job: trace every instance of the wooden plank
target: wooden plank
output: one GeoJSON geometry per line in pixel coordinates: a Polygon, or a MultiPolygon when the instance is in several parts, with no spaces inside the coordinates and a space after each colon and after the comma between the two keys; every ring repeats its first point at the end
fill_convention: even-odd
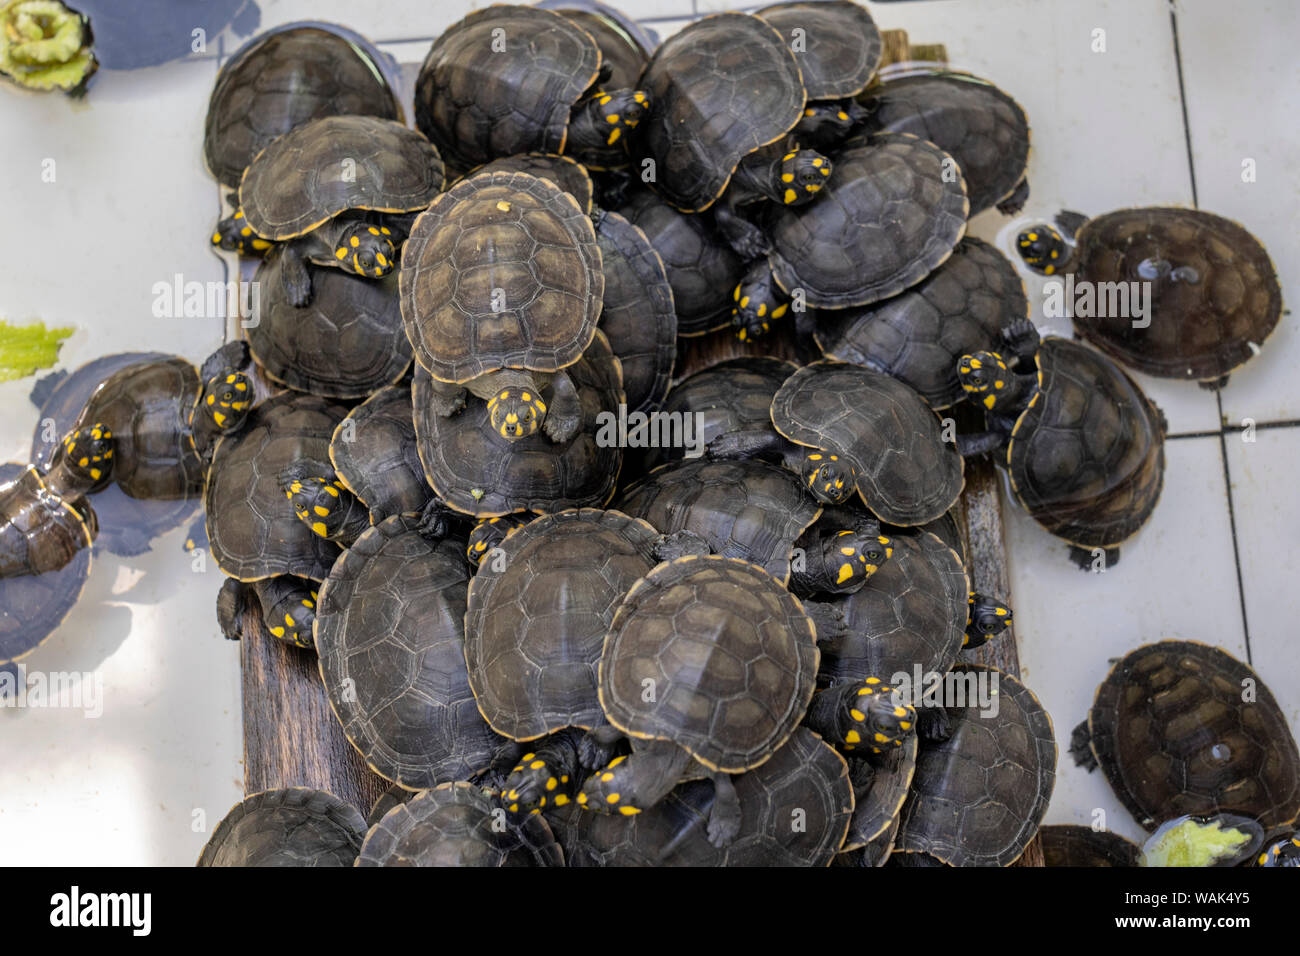
{"type": "Polygon", "coordinates": [[[314,651],[292,647],[272,637],[262,625],[260,617],[246,602],[242,616],[243,635],[241,644],[244,751],[244,784],[246,794],[279,787],[304,786],[328,791],[357,807],[365,816],[388,784],[367,767],[345,736],[327,701],[314,651]]]}

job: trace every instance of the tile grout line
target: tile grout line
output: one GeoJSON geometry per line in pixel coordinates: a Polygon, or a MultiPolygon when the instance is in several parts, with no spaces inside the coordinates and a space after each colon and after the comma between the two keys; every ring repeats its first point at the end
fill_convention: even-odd
{"type": "MultiPolygon", "coordinates": [[[[1253,664],[1253,659],[1235,514],[1230,468],[1227,452],[1227,431],[1224,421],[1221,389],[1215,389],[1215,395],[1219,429],[1219,448],[1224,480],[1236,579],[1247,664],[1253,664]]],[[[1177,15],[1174,0],[1169,0],[1170,22],[1184,131],[1188,168],[1192,193],[1193,208],[1199,208],[1199,204],[1189,116],[1178,32],[1177,15]]]]}

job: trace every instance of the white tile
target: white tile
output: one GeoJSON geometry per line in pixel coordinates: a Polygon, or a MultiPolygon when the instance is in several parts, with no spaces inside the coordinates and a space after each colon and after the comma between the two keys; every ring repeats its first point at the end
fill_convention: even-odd
{"type": "Polygon", "coordinates": [[[1291,307],[1258,355],[1233,374],[1223,394],[1224,415],[1231,423],[1249,417],[1262,421],[1300,418],[1300,394],[1293,384],[1294,369],[1300,361],[1300,317],[1295,310],[1300,298],[1300,193],[1294,187],[1294,158],[1300,151],[1300,128],[1295,119],[1295,104],[1300,101],[1300,72],[1294,64],[1294,41],[1300,33],[1300,7],[1288,0],[1256,0],[1248,9],[1204,0],[1179,0],[1178,9],[1181,54],[1200,207],[1238,221],[1263,242],[1280,274],[1284,307],[1291,307]],[[1244,183],[1242,163],[1247,159],[1255,160],[1256,181],[1244,183]]]}
{"type": "Polygon", "coordinates": [[[1120,562],[1100,575],[1081,571],[1068,560],[1066,544],[1049,535],[1017,505],[1004,503],[1004,524],[1022,675],[1052,716],[1060,752],[1058,785],[1047,818],[1051,822],[1089,822],[1093,807],[1105,808],[1114,831],[1134,836],[1141,832],[1098,775],[1076,768],[1068,754],[1071,730],[1086,716],[1094,691],[1109,669],[1109,661],[1140,645],[1166,638],[1192,639],[1216,644],[1241,657],[1245,651],[1219,442],[1217,438],[1193,438],[1167,442],[1165,486],[1154,514],[1137,536],[1122,545],[1120,562]]]}
{"type": "Polygon", "coordinates": [[[1244,440],[1249,434],[1229,435],[1226,442],[1253,664],[1283,706],[1294,728],[1300,728],[1300,643],[1296,640],[1300,611],[1300,592],[1295,585],[1300,578],[1300,551],[1295,544],[1300,522],[1300,500],[1295,493],[1296,475],[1300,473],[1300,428],[1256,429],[1253,442],[1244,440]]]}

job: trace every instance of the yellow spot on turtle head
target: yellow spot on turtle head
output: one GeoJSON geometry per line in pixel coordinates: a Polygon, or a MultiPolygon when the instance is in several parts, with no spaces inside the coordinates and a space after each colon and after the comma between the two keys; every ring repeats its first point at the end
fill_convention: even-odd
{"type": "Polygon", "coordinates": [[[607,795],[606,798],[607,803],[614,804],[618,802],[621,798],[621,794],[617,792],[614,792],[607,795]]]}
{"type": "Polygon", "coordinates": [[[842,121],[848,121],[849,117],[847,113],[841,110],[842,111],[837,111],[837,118],[842,121]]]}
{"type": "Polygon", "coordinates": [[[990,395],[984,398],[983,402],[984,406],[988,409],[992,409],[996,402],[996,396],[990,395]]]}
{"type": "Polygon", "coordinates": [[[793,189],[786,189],[783,195],[783,200],[785,204],[790,204],[795,202],[798,197],[793,189]]]}
{"type": "Polygon", "coordinates": [[[588,798],[586,793],[579,793],[577,797],[577,801],[579,805],[584,805],[588,802],[588,798]]]}
{"type": "Polygon", "coordinates": [[[561,807],[566,805],[571,800],[566,794],[559,794],[555,797],[554,806],[561,807]]]}
{"type": "Polygon", "coordinates": [[[335,255],[336,259],[343,260],[347,255],[347,249],[343,247],[340,247],[336,250],[335,255]]]}
{"type": "Polygon", "coordinates": [[[1027,237],[1031,241],[1037,241],[1039,237],[1036,232],[1030,232],[1027,237]]]}
{"type": "Polygon", "coordinates": [[[554,777],[549,777],[545,784],[545,788],[549,791],[555,790],[558,785],[558,780],[554,777]]]}
{"type": "Polygon", "coordinates": [[[219,232],[214,232],[211,240],[213,244],[219,244],[222,238],[219,232]]]}
{"type": "Polygon", "coordinates": [[[816,110],[810,107],[805,109],[804,115],[810,117],[815,115],[816,110]]]}
{"type": "Polygon", "coordinates": [[[878,732],[874,734],[874,740],[879,743],[886,743],[890,740],[885,734],[878,732]]]}
{"type": "Polygon", "coordinates": [[[349,243],[352,248],[355,249],[359,247],[360,243],[359,237],[355,236],[350,237],[349,243]]]}
{"type": "Polygon", "coordinates": [[[616,113],[606,114],[605,119],[608,124],[617,125],[620,120],[620,116],[616,113]]]}
{"type": "Polygon", "coordinates": [[[904,730],[910,729],[912,725],[910,721],[903,720],[899,722],[900,728],[904,730]]]}
{"type": "Polygon", "coordinates": [[[379,231],[376,227],[370,226],[368,229],[369,234],[377,236],[380,235],[379,231]]]}
{"type": "Polygon", "coordinates": [[[318,516],[324,517],[330,515],[330,508],[316,504],[313,509],[318,516]]]}
{"type": "Polygon", "coordinates": [[[327,536],[327,527],[321,522],[314,522],[311,526],[313,532],[322,537],[327,536]]]}
{"type": "Polygon", "coordinates": [[[601,774],[600,779],[603,782],[608,782],[613,779],[613,773],[607,772],[601,774]]]}
{"type": "Polygon", "coordinates": [[[845,742],[849,744],[855,744],[861,742],[861,735],[855,730],[849,730],[845,735],[845,742]]]}
{"type": "Polygon", "coordinates": [[[785,173],[780,176],[782,182],[789,183],[793,182],[794,177],[793,173],[785,173]]]}
{"type": "Polygon", "coordinates": [[[788,308],[788,304],[782,304],[772,311],[772,319],[778,319],[784,316],[788,308]]]}
{"type": "Polygon", "coordinates": [[[616,126],[610,133],[607,140],[607,145],[612,145],[621,138],[622,129],[616,126]]]}
{"type": "Polygon", "coordinates": [[[640,813],[641,809],[630,806],[623,806],[618,809],[620,813],[625,816],[633,816],[640,813]]]}
{"type": "Polygon", "coordinates": [[[1044,268],[1044,273],[1048,275],[1052,275],[1055,271],[1055,267],[1053,265],[1049,265],[1044,268]]]}
{"type": "Polygon", "coordinates": [[[535,770],[545,768],[545,762],[541,760],[534,760],[528,764],[529,769],[535,770]]]}
{"type": "Polygon", "coordinates": [[[850,711],[851,716],[855,721],[860,722],[865,721],[865,713],[855,708],[850,711]]]}
{"type": "Polygon", "coordinates": [[[853,575],[853,569],[851,564],[846,562],[841,565],[837,577],[837,583],[843,583],[849,580],[853,575]]]}
{"type": "Polygon", "coordinates": [[[876,677],[870,677],[866,679],[866,683],[876,685],[881,683],[880,679],[876,677]]]}
{"type": "Polygon", "coordinates": [[[787,162],[794,158],[796,154],[796,151],[790,151],[782,157],[783,162],[787,162]]]}

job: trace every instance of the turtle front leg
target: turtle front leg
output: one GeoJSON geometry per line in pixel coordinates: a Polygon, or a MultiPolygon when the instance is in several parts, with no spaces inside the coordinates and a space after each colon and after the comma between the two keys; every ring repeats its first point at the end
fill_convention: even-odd
{"type": "Polygon", "coordinates": [[[997,431],[988,431],[980,433],[956,435],[956,449],[963,458],[968,458],[998,451],[1006,445],[1007,435],[997,431]]]}
{"type": "Polygon", "coordinates": [[[311,300],[313,292],[310,273],[307,267],[307,258],[298,241],[285,244],[280,255],[281,277],[286,296],[291,305],[300,308],[307,306],[311,300]]]}
{"type": "Polygon", "coordinates": [[[577,798],[577,803],[586,809],[601,813],[633,816],[656,804],[669,793],[681,778],[691,759],[689,753],[671,742],[653,741],[642,744],[634,754],[615,757],[601,770],[587,777],[577,798]]]}
{"type": "Polygon", "coordinates": [[[780,459],[784,455],[786,440],[773,430],[754,432],[731,432],[720,435],[707,443],[704,456],[712,460],[727,460],[760,458],[765,460],[780,459]]]}
{"type": "Polygon", "coordinates": [[[607,724],[593,729],[581,737],[578,743],[578,756],[580,766],[587,770],[594,770],[607,764],[613,758],[615,749],[625,738],[624,733],[611,725],[607,724]]]}
{"type": "Polygon", "coordinates": [[[581,429],[582,413],[580,396],[572,380],[564,370],[555,372],[550,383],[551,395],[551,403],[545,414],[543,430],[553,443],[560,444],[571,441],[581,429]]]}
{"type": "Polygon", "coordinates": [[[227,640],[238,641],[243,637],[242,617],[245,612],[246,603],[251,594],[251,586],[234,578],[226,578],[218,593],[216,605],[218,623],[223,635],[227,640]]]}
{"type": "Polygon", "coordinates": [[[465,408],[467,399],[467,390],[464,386],[432,380],[428,391],[430,407],[438,417],[447,418],[454,416],[465,408]]]}
{"type": "Polygon", "coordinates": [[[734,186],[714,205],[714,220],[719,230],[732,248],[746,262],[766,257],[772,247],[770,241],[762,230],[739,212],[740,199],[734,186]]]}
{"type": "Polygon", "coordinates": [[[707,831],[709,841],[715,848],[724,849],[733,843],[741,828],[742,814],[739,798],[729,773],[715,773],[710,776],[714,786],[714,800],[710,813],[707,831]]]}

